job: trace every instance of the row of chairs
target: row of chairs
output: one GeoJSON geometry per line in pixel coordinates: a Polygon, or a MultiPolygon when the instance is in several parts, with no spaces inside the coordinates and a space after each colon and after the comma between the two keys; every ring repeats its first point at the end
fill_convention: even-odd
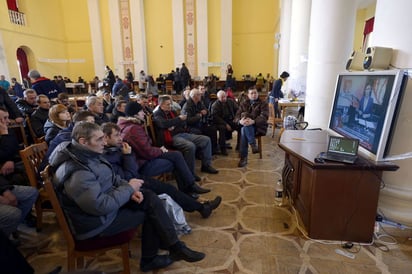
{"type": "Polygon", "coordinates": [[[47,152],[48,146],[46,142],[41,142],[29,146],[19,151],[31,186],[39,190],[39,197],[35,204],[36,217],[37,217],[36,229],[39,231],[43,228],[43,211],[53,211],[56,215],[57,220],[67,244],[67,253],[68,271],[72,271],[84,268],[84,256],[95,256],[112,249],[121,249],[123,265],[123,273],[130,273],[129,252],[129,244],[136,233],[137,229],[133,229],[108,237],[97,237],[80,241],[74,238],[57,196],[52,182],[53,174],[51,166],[47,166],[44,171],[40,172],[40,166],[47,152]],[[48,203],[53,207],[44,207],[48,203]]]}

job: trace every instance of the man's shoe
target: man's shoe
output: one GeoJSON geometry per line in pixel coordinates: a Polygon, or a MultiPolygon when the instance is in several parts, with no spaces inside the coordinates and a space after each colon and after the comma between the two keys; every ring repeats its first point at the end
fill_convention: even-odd
{"type": "Polygon", "coordinates": [[[194,178],[195,176],[195,181],[199,182],[200,180],[201,182],[201,178],[197,175],[195,173],[194,178]]]}
{"type": "Polygon", "coordinates": [[[208,218],[211,214],[213,210],[217,208],[220,204],[222,200],[223,199],[219,196],[218,196],[213,200],[204,202],[201,210],[199,211],[202,217],[204,218],[208,218]]]}
{"type": "Polygon", "coordinates": [[[210,189],[203,188],[198,185],[195,182],[191,188],[191,192],[197,193],[198,194],[202,194],[207,193],[211,191],[210,189]]]}
{"type": "Polygon", "coordinates": [[[157,255],[150,263],[142,264],[141,262],[140,267],[140,268],[142,272],[147,272],[153,270],[162,268],[166,267],[170,265],[174,262],[168,255],[157,255]]]}
{"type": "Polygon", "coordinates": [[[247,164],[247,157],[241,157],[241,158],[238,164],[238,167],[245,167],[247,164]]]}
{"type": "Polygon", "coordinates": [[[252,153],[254,154],[259,153],[259,149],[257,145],[255,144],[250,144],[250,145],[252,149],[252,153]]]}
{"type": "Polygon", "coordinates": [[[226,143],[225,146],[226,149],[232,149],[232,147],[230,143],[226,143]]]}
{"type": "Polygon", "coordinates": [[[205,254],[204,253],[195,251],[190,249],[183,243],[181,243],[181,245],[178,249],[170,251],[169,257],[174,261],[184,260],[188,262],[194,262],[202,260],[205,256],[205,254]]]}
{"type": "Polygon", "coordinates": [[[217,170],[211,166],[209,165],[207,166],[203,166],[201,167],[201,171],[204,172],[212,174],[217,174],[218,172],[218,170],[217,170]]]}
{"type": "Polygon", "coordinates": [[[228,156],[228,151],[227,153],[226,147],[225,147],[221,149],[221,155],[226,156],[228,156]]]}

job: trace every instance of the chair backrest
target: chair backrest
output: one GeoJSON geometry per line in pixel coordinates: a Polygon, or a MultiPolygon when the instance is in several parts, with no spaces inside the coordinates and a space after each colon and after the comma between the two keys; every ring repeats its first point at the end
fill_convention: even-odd
{"type": "Polygon", "coordinates": [[[75,250],[75,241],[71,232],[65,216],[56,193],[52,180],[53,180],[53,175],[52,168],[49,164],[40,174],[43,181],[44,187],[49,197],[52,206],[56,215],[57,220],[60,227],[67,242],[69,250],[75,250]]]}
{"type": "Polygon", "coordinates": [[[37,188],[41,187],[38,183],[38,177],[40,170],[40,166],[47,152],[48,146],[46,142],[41,142],[43,143],[34,144],[24,149],[19,151],[20,155],[30,182],[30,185],[37,188]]]}
{"type": "Polygon", "coordinates": [[[14,123],[16,124],[10,124],[8,127],[9,131],[13,131],[18,141],[20,147],[23,148],[28,146],[29,145],[27,137],[24,126],[21,122],[20,124],[14,123]]]}
{"type": "Polygon", "coordinates": [[[157,143],[156,134],[155,126],[154,126],[152,114],[150,114],[146,116],[147,127],[148,129],[149,137],[151,138],[152,142],[152,143],[155,147],[157,143]]]}
{"type": "Polygon", "coordinates": [[[37,136],[34,131],[32,127],[31,121],[29,117],[26,117],[25,119],[25,123],[29,131],[30,135],[31,136],[34,143],[40,143],[44,141],[44,137],[46,136],[38,137],[37,136]]]}

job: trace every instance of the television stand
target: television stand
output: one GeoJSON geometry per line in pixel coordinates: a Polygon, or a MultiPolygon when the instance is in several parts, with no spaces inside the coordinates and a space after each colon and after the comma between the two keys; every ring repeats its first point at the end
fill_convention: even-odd
{"type": "Polygon", "coordinates": [[[284,187],[291,203],[295,207],[301,218],[310,238],[316,239],[361,242],[368,242],[372,241],[382,175],[382,171],[396,171],[399,167],[389,162],[372,162],[360,156],[354,164],[346,164],[335,162],[318,163],[314,160],[320,152],[327,151],[328,135],[326,131],[295,130],[286,130],[282,135],[279,147],[285,151],[285,162],[282,174],[284,187]]]}

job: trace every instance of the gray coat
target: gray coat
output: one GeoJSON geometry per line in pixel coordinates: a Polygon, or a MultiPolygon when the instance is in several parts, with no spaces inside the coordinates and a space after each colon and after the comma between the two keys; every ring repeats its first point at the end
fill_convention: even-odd
{"type": "Polygon", "coordinates": [[[76,239],[87,239],[98,235],[113,222],[117,215],[119,208],[126,204],[129,200],[134,191],[132,187],[127,182],[115,174],[110,163],[100,154],[89,150],[76,142],[65,142],[56,147],[49,160],[55,171],[55,187],[60,199],[62,206],[76,239]]]}

